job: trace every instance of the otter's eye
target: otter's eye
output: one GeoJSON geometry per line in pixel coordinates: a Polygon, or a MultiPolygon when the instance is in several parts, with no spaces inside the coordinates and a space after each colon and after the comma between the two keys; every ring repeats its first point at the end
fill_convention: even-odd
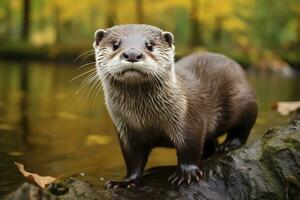
{"type": "Polygon", "coordinates": [[[149,43],[146,43],[146,48],[150,51],[152,52],[153,50],[153,45],[149,43]]]}
{"type": "Polygon", "coordinates": [[[115,42],[113,45],[113,49],[114,51],[118,49],[120,47],[120,43],[119,42],[115,42]]]}

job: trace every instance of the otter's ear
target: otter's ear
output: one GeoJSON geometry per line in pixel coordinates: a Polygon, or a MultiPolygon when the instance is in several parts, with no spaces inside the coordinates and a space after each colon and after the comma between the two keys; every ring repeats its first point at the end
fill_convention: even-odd
{"type": "Polygon", "coordinates": [[[98,45],[99,45],[100,42],[103,38],[106,32],[104,29],[99,29],[95,32],[94,36],[95,40],[95,44],[98,45]]]}
{"type": "Polygon", "coordinates": [[[164,39],[168,44],[171,48],[172,46],[174,41],[174,37],[172,33],[170,32],[163,32],[162,34],[164,39]]]}

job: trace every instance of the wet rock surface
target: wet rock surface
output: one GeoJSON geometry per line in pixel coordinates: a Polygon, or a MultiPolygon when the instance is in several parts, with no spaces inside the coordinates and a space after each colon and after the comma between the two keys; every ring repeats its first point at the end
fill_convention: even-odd
{"type": "Polygon", "coordinates": [[[273,128],[268,130],[262,139],[224,155],[215,156],[207,160],[202,163],[202,169],[205,175],[203,179],[198,183],[192,182],[190,186],[183,185],[178,188],[173,188],[169,186],[167,179],[175,170],[175,166],[153,168],[147,171],[143,179],[143,183],[141,187],[127,189],[103,190],[72,177],[61,179],[52,184],[43,190],[36,186],[26,183],[20,186],[19,189],[7,196],[6,200],[14,200],[63,199],[67,200],[82,199],[104,200],[117,199],[143,200],[150,199],[206,199],[219,200],[262,199],[266,200],[285,199],[300,199],[300,121],[295,121],[283,127],[273,128]]]}

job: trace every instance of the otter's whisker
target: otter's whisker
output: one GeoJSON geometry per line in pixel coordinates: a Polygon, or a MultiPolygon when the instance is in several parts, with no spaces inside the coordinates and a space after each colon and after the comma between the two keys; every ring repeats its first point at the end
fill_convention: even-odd
{"type": "Polygon", "coordinates": [[[95,74],[96,76],[97,74],[98,73],[94,72],[90,74],[85,78],[81,81],[81,83],[88,82],[92,81],[88,79],[94,78],[95,74]]]}
{"type": "Polygon", "coordinates": [[[80,86],[79,88],[75,93],[76,95],[84,88],[90,84],[97,78],[97,74],[95,74],[93,78],[92,76],[89,80],[84,81],[80,86]]]}
{"type": "Polygon", "coordinates": [[[95,62],[90,62],[82,65],[77,68],[77,70],[78,70],[86,66],[97,63],[94,61],[95,62]]]}
{"type": "Polygon", "coordinates": [[[82,73],[79,75],[70,80],[70,82],[71,82],[80,77],[86,74],[97,70],[98,69],[94,68],[92,69],[82,73]]]}
{"type": "Polygon", "coordinates": [[[93,101],[93,105],[95,105],[96,100],[99,93],[101,91],[102,85],[100,80],[97,81],[97,86],[94,94],[93,101]]]}
{"type": "Polygon", "coordinates": [[[80,58],[81,57],[89,53],[94,52],[94,49],[87,51],[83,53],[76,57],[73,61],[74,62],[80,58]]]}
{"type": "Polygon", "coordinates": [[[87,96],[86,95],[86,99],[87,97],[88,99],[91,94],[93,90],[97,85],[98,82],[96,78],[93,80],[93,85],[91,87],[87,96]]]}
{"type": "Polygon", "coordinates": [[[81,64],[87,59],[91,56],[95,55],[95,53],[93,52],[91,53],[86,56],[85,55],[85,59],[84,57],[80,63],[81,64]]]}

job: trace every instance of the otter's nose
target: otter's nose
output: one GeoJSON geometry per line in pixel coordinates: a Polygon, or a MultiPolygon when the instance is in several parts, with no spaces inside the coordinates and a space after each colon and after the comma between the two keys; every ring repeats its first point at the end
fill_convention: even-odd
{"type": "Polygon", "coordinates": [[[140,52],[134,49],[128,49],[130,50],[126,50],[122,55],[122,58],[127,61],[130,62],[138,62],[142,60],[143,56],[144,55],[140,52]]]}

